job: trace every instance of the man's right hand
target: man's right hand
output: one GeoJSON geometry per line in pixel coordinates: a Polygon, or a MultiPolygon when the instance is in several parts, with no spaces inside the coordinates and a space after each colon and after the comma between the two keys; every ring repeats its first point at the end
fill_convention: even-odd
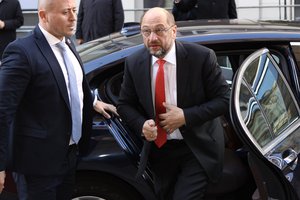
{"type": "Polygon", "coordinates": [[[0,21],[0,29],[4,29],[5,25],[5,22],[1,20],[0,21]]]}
{"type": "Polygon", "coordinates": [[[76,40],[78,45],[79,45],[83,43],[83,39],[78,39],[76,40]]]}
{"type": "Polygon", "coordinates": [[[152,141],[156,140],[157,136],[157,126],[155,125],[155,121],[151,119],[146,121],[145,122],[143,126],[142,132],[144,136],[147,141],[152,141]]]}
{"type": "Polygon", "coordinates": [[[5,171],[1,171],[0,174],[0,192],[1,194],[4,188],[5,178],[5,171]]]}

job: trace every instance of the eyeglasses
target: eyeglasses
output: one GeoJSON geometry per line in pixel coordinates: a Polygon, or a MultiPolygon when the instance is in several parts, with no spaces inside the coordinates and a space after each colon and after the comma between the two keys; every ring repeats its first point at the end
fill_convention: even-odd
{"type": "Polygon", "coordinates": [[[174,25],[172,25],[168,28],[157,28],[153,30],[149,29],[142,29],[141,32],[144,37],[148,37],[150,36],[152,32],[159,36],[163,36],[165,32],[166,32],[171,29],[174,25]]]}

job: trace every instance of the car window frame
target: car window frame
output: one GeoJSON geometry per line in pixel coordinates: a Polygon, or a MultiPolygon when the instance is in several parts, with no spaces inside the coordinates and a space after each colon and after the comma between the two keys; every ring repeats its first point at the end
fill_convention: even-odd
{"type": "MultiPolygon", "coordinates": [[[[265,156],[282,141],[283,141],[283,139],[287,137],[300,126],[300,111],[297,99],[296,99],[290,86],[284,75],[277,64],[275,60],[274,60],[271,55],[270,59],[276,69],[276,70],[283,80],[285,85],[289,91],[289,93],[290,93],[297,110],[298,114],[298,118],[297,120],[290,123],[288,127],[287,126],[285,130],[281,130],[285,133],[280,134],[280,136],[274,139],[266,146],[262,148],[256,141],[252,136],[247,127],[244,123],[240,123],[243,129],[246,133],[248,137],[255,146],[257,150],[259,150],[261,154],[265,156]]],[[[240,105],[239,104],[239,95],[240,91],[240,87],[239,87],[242,83],[242,77],[250,63],[260,55],[264,53],[268,53],[270,51],[269,50],[265,48],[263,49],[258,50],[249,56],[243,63],[235,75],[234,88],[234,94],[232,94],[233,99],[231,100],[233,101],[232,106],[233,106],[235,110],[238,110],[240,105]]],[[[240,113],[236,111],[236,113],[235,113],[237,117],[240,122],[243,122],[243,119],[240,113]]],[[[270,124],[267,125],[270,126],[270,124]]]]}

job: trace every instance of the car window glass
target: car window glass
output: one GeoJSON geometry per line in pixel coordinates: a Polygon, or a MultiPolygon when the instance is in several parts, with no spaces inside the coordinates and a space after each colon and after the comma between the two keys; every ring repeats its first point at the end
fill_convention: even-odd
{"type": "Polygon", "coordinates": [[[115,33],[89,42],[83,44],[76,47],[77,50],[84,64],[85,63],[95,60],[97,58],[103,57],[114,53],[119,51],[123,49],[127,49],[133,46],[135,46],[142,43],[142,39],[139,35],[129,36],[131,37],[126,37],[119,33],[115,33]],[[126,38],[126,40],[123,39],[126,38]]]}
{"type": "Polygon", "coordinates": [[[252,56],[253,59],[247,63],[248,67],[243,72],[243,77],[240,86],[240,91],[238,100],[240,113],[244,123],[247,128],[249,136],[259,149],[263,152],[274,145],[272,140],[278,139],[281,134],[297,119],[299,118],[298,108],[295,102],[295,99],[292,93],[279,69],[276,65],[276,62],[270,54],[267,52],[259,56],[252,56]]]}
{"type": "Polygon", "coordinates": [[[241,105],[240,107],[241,111],[241,114],[247,127],[255,140],[255,142],[259,145],[263,147],[269,142],[271,141],[272,137],[273,136],[269,133],[269,129],[268,124],[266,120],[263,115],[262,110],[260,109],[258,101],[252,95],[250,88],[248,88],[246,82],[243,82],[241,86],[241,91],[239,100],[241,105]]]}

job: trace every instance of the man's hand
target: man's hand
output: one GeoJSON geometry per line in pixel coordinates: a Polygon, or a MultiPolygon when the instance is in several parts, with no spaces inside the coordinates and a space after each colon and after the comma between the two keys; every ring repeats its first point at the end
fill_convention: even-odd
{"type": "Polygon", "coordinates": [[[110,119],[111,117],[109,113],[107,112],[111,112],[116,115],[119,116],[117,112],[116,107],[111,104],[108,104],[101,101],[97,100],[96,104],[94,106],[95,111],[96,111],[104,116],[105,118],[110,119]]]}
{"type": "Polygon", "coordinates": [[[0,20],[0,29],[2,29],[6,26],[5,25],[4,21],[0,20]]]}
{"type": "Polygon", "coordinates": [[[145,122],[143,126],[142,131],[142,132],[144,136],[147,141],[152,141],[156,140],[157,136],[157,126],[155,125],[155,121],[151,119],[146,121],[145,122]]]}
{"type": "Polygon", "coordinates": [[[1,194],[4,188],[5,178],[5,171],[0,171],[0,192],[1,194]]]}
{"type": "Polygon", "coordinates": [[[166,109],[166,113],[162,114],[159,115],[160,122],[160,126],[170,134],[171,133],[178,128],[184,125],[185,124],[185,120],[184,113],[182,109],[176,106],[169,104],[163,103],[163,105],[166,109]]]}
{"type": "Polygon", "coordinates": [[[78,45],[79,45],[83,43],[83,39],[78,39],[76,40],[78,45]]]}

